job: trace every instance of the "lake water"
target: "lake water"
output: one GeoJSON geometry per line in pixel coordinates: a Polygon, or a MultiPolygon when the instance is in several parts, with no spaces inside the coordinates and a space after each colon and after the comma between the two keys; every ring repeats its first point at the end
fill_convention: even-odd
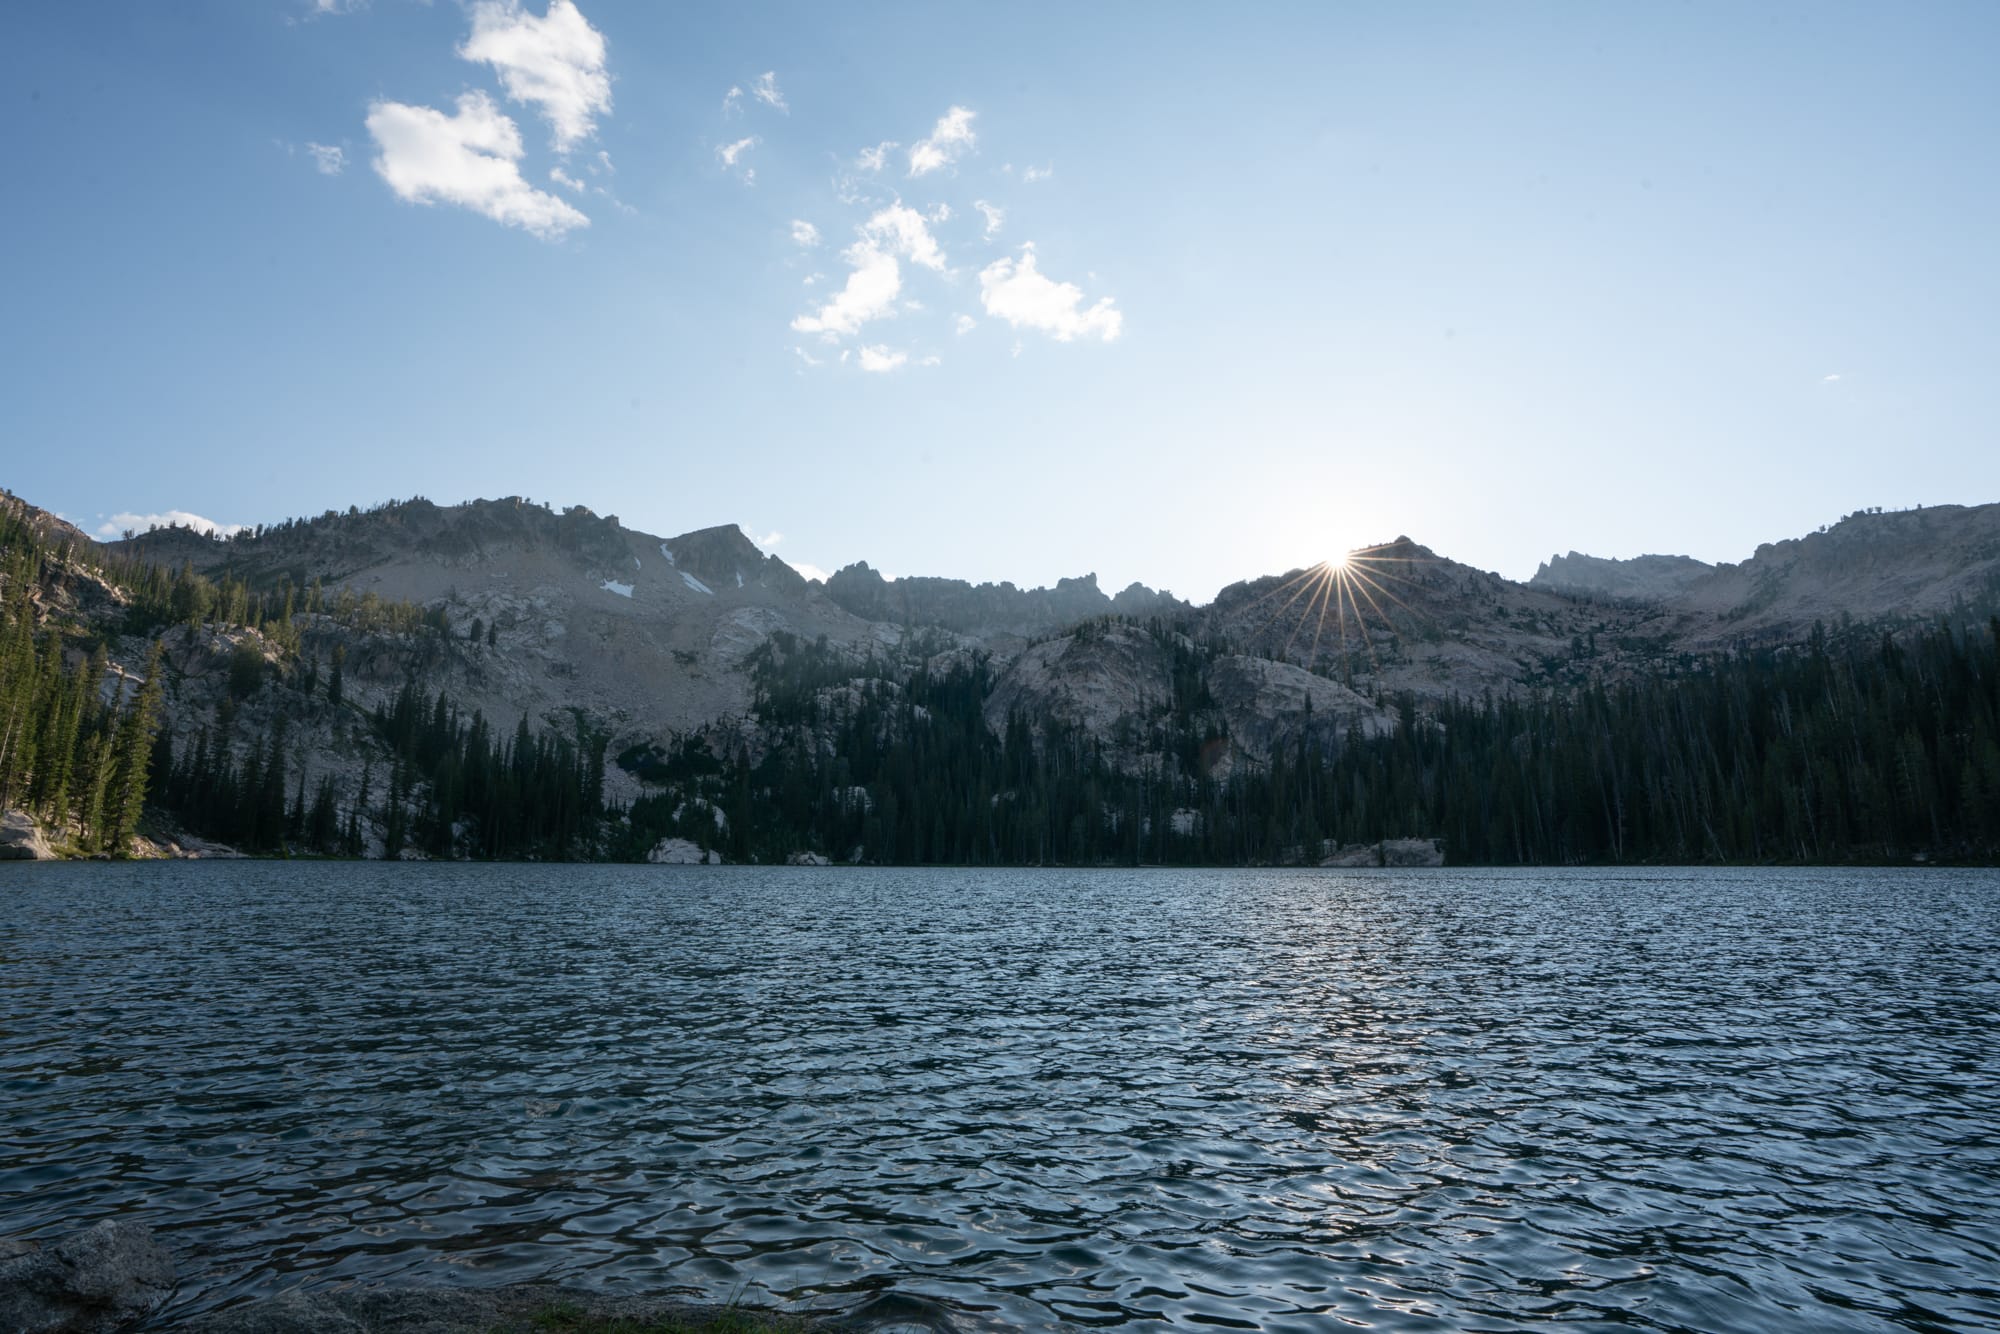
{"type": "Polygon", "coordinates": [[[1962,1329],[2000,1326],[2000,874],[1956,871],[911,871],[213,863],[0,867],[0,1233],[56,1233],[114,1214],[152,1222],[181,1257],[180,1315],[310,1281],[562,1282],[848,1310],[968,1327],[1157,1324],[1326,1331],[1343,1321],[1395,1331],[1611,1324],[1666,1330],[1962,1329]]]}

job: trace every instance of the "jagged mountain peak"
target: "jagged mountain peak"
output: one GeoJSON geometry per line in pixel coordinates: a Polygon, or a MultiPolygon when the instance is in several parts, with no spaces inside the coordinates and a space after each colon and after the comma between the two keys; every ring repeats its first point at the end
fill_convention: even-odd
{"type": "Polygon", "coordinates": [[[1566,555],[1555,555],[1540,565],[1528,585],[1585,597],[1599,597],[1658,602],[1671,598],[1714,571],[1715,566],[1688,556],[1650,554],[1629,558],[1600,558],[1572,550],[1566,555]]]}

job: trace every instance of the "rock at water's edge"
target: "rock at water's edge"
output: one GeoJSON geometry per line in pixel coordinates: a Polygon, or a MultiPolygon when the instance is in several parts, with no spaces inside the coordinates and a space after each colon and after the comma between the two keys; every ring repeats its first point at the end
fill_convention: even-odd
{"type": "Polygon", "coordinates": [[[52,860],[56,855],[40,827],[24,812],[9,811],[0,816],[0,860],[52,860]]]}
{"type": "Polygon", "coordinates": [[[1318,863],[1323,867],[1346,868],[1371,867],[1443,867],[1444,861],[1441,840],[1426,838],[1399,838],[1374,843],[1348,844],[1331,850],[1318,863]]]}
{"type": "Polygon", "coordinates": [[[107,1334],[147,1316],[170,1296],[175,1282],[173,1261],[145,1226],[108,1219],[45,1248],[31,1242],[0,1243],[0,1328],[14,1334],[107,1334]]]}
{"type": "Polygon", "coordinates": [[[647,859],[649,863],[676,865],[720,865],[723,859],[712,849],[704,853],[694,841],[678,838],[665,838],[649,851],[647,859]]]}

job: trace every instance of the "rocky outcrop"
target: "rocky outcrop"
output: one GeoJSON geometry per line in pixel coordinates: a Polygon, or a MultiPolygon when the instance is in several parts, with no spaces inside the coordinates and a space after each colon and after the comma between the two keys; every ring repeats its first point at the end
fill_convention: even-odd
{"type": "Polygon", "coordinates": [[[863,561],[845,567],[827,579],[826,594],[842,608],[863,619],[915,626],[935,626],[963,634],[1032,637],[1113,613],[1133,616],[1184,612],[1191,609],[1171,595],[1134,583],[1112,598],[1101,592],[1095,574],[1060,579],[1054,588],[1022,589],[1010,582],[978,584],[950,578],[907,577],[889,581],[863,561]]]}
{"type": "Polygon", "coordinates": [[[668,838],[660,841],[647,854],[648,863],[667,865],[718,865],[723,863],[720,854],[711,849],[705,851],[692,841],[681,838],[668,838]]]}
{"type": "Polygon", "coordinates": [[[1540,565],[1528,586],[1588,597],[1659,602],[1675,596],[1716,569],[1710,564],[1684,555],[1644,555],[1627,559],[1606,559],[1571,551],[1566,555],[1556,555],[1540,565]]]}
{"type": "Polygon", "coordinates": [[[1413,868],[1438,867],[1445,865],[1441,840],[1422,838],[1400,838],[1371,843],[1346,844],[1329,850],[1319,863],[1321,867],[1338,868],[1387,867],[1413,868]]]}
{"type": "Polygon", "coordinates": [[[1351,730],[1368,737],[1391,730],[1391,718],[1349,688],[1291,664],[1233,654],[1216,660],[1207,684],[1226,721],[1231,739],[1240,752],[1258,763],[1267,762],[1273,749],[1305,741],[1327,753],[1336,752],[1351,730]]]}
{"type": "Polygon", "coordinates": [[[0,860],[48,860],[56,858],[56,854],[39,825],[23,812],[8,811],[0,815],[0,860]]]}
{"type": "Polygon", "coordinates": [[[170,1297],[176,1281],[172,1260],[146,1227],[133,1223],[107,1220],[45,1248],[35,1242],[0,1241],[0,1329],[13,1334],[109,1334],[149,1315],[170,1297]]]}

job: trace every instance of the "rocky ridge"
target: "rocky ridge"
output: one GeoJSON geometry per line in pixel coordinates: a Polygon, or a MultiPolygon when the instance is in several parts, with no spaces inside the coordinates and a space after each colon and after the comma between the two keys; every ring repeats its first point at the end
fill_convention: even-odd
{"type": "MultiPolygon", "coordinates": [[[[108,545],[108,552],[265,586],[318,584],[354,604],[403,599],[428,608],[449,631],[439,636],[301,617],[298,658],[322,664],[344,652],[349,696],[344,708],[265,690],[234,706],[249,731],[286,716],[293,753],[352,793],[365,766],[387,767],[367,715],[413,678],[505,731],[521,720],[555,728],[586,720],[612,737],[605,793],[623,803],[660,791],[662,778],[629,756],[664,755],[689,737],[755,762],[779,741],[764,694],[776,644],[818,645],[820,679],[810,694],[816,746],[829,746],[838,720],[898,694],[909,676],[979,663],[988,681],[983,716],[996,737],[1019,715],[1038,739],[1053,725],[1092,737],[1121,767],[1140,773],[1196,763],[1165,740],[1167,715],[1209,717],[1214,740],[1199,749],[1202,775],[1220,777],[1302,740],[1324,749],[1394,728],[1403,698],[1420,713],[1449,699],[1639,676],[1734,645],[1802,642],[1817,621],[1908,624],[2000,606],[2000,505],[1857,513],[1818,533],[1761,547],[1743,563],[1710,568],[1684,557],[1555,558],[1526,585],[1459,563],[1405,537],[1357,553],[1342,576],[1320,568],[1233,583],[1200,608],[1138,585],[1107,598],[1091,575],[1039,590],[943,579],[886,579],[863,563],[813,583],[727,525],[665,537],[629,529],[615,517],[509,498],[443,507],[421,500],[275,525],[224,542],[169,528],[108,545]]],[[[227,695],[231,658],[256,633],[205,628],[170,636],[168,726],[177,749],[193,743],[227,695]]],[[[45,614],[112,626],[115,671],[130,671],[145,645],[116,637],[121,591],[84,563],[35,592],[45,614]]],[[[878,746],[916,715],[877,708],[878,746]]],[[[256,644],[274,674],[289,669],[283,652],[256,644]]]]}

